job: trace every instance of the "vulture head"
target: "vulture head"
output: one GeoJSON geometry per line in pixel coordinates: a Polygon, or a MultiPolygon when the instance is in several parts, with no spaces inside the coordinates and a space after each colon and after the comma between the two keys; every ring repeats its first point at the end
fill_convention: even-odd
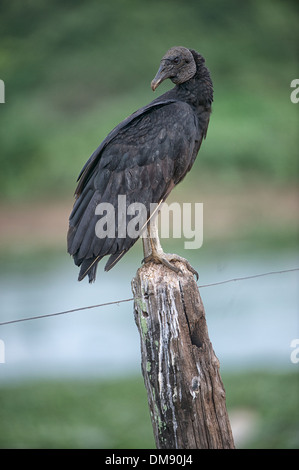
{"type": "Polygon", "coordinates": [[[168,50],[161,60],[159,70],[154,78],[151,83],[151,87],[153,91],[166,79],[169,78],[175,84],[180,84],[186,82],[194,76],[196,72],[196,64],[193,56],[190,50],[184,47],[177,46],[179,47],[173,47],[168,50]]]}

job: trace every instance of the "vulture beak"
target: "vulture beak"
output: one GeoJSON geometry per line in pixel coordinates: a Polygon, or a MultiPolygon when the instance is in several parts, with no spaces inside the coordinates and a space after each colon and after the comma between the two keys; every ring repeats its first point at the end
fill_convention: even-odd
{"type": "Polygon", "coordinates": [[[169,78],[169,72],[168,68],[166,64],[162,62],[155,77],[154,78],[151,83],[151,87],[154,92],[158,86],[166,79],[169,78]]]}

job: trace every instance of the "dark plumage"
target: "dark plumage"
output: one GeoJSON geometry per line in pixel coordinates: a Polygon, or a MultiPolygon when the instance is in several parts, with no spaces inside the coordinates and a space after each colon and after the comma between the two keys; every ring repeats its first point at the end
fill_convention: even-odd
{"type": "MultiPolygon", "coordinates": [[[[112,268],[116,263],[136,242],[136,238],[118,238],[117,225],[115,238],[98,238],[95,233],[95,226],[100,217],[94,213],[99,202],[109,202],[117,209],[118,195],[126,195],[127,207],[133,202],[141,202],[147,207],[148,218],[150,203],[158,203],[165,200],[175,185],[181,181],[192,166],[203,140],[206,136],[209,121],[213,96],[212,82],[203,57],[195,51],[180,47],[173,47],[162,58],[160,67],[151,85],[153,90],[165,79],[170,78],[176,86],[127,118],[111,131],[85,164],[78,178],[78,185],[75,193],[76,199],[69,221],[68,242],[68,251],[73,257],[76,265],[80,267],[79,281],[88,274],[90,282],[95,280],[97,264],[105,255],[110,255],[105,267],[106,272],[112,268]]],[[[133,217],[127,215],[127,222],[133,217]]]]}

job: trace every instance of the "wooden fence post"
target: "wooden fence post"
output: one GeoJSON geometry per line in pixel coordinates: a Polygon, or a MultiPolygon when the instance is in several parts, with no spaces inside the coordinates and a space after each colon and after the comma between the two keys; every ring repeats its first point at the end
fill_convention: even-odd
{"type": "Polygon", "coordinates": [[[134,305],[135,320],[140,334],[142,371],[146,388],[156,445],[158,449],[212,449],[235,448],[225,402],[225,393],[219,370],[219,364],[208,335],[204,309],[197,286],[192,274],[188,271],[183,263],[177,262],[177,266],[181,269],[181,273],[177,274],[161,264],[147,263],[140,268],[132,282],[132,290],[135,298],[134,305]]]}

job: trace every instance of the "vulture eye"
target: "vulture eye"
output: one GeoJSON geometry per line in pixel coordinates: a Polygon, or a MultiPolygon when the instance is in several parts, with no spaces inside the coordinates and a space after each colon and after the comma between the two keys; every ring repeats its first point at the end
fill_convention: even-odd
{"type": "Polygon", "coordinates": [[[177,64],[180,62],[180,58],[179,57],[175,57],[173,60],[174,63],[177,64]]]}

